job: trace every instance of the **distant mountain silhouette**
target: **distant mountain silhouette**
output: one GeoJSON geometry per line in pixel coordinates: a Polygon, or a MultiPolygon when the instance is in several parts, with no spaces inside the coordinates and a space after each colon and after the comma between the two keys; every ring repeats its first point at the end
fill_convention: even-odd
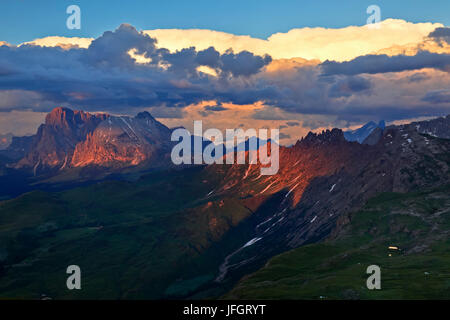
{"type": "Polygon", "coordinates": [[[377,128],[385,129],[385,123],[382,119],[378,124],[372,121],[369,122],[363,126],[357,129],[349,131],[344,131],[344,136],[347,141],[356,141],[360,143],[364,143],[363,142],[372,132],[374,130],[377,128]]]}

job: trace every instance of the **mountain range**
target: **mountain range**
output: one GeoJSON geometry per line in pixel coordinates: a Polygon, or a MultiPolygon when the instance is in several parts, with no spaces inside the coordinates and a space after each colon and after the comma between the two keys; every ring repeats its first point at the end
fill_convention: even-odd
{"type": "Polygon", "coordinates": [[[56,190],[47,189],[53,180],[0,203],[0,297],[38,298],[43,295],[58,299],[113,298],[127,299],[218,298],[299,298],[318,299],[322,296],[341,299],[357,298],[448,297],[448,292],[434,282],[418,281],[426,287],[406,286],[407,277],[401,277],[399,282],[389,281],[386,296],[360,289],[365,284],[364,267],[379,263],[390,271],[408,264],[409,276],[426,272],[443,278],[448,259],[448,227],[450,223],[448,188],[450,181],[450,117],[399,125],[371,124],[352,132],[352,142],[341,129],[326,130],[320,133],[310,133],[290,147],[280,146],[280,167],[277,175],[261,176],[260,165],[202,165],[177,168],[167,165],[171,130],[158,122],[149,113],[140,113],[135,118],[100,114],[93,115],[79,111],[59,108],[52,111],[34,136],[24,139],[14,139],[5,154],[13,155],[5,172],[25,170],[35,175],[33,183],[42,182],[39,173],[50,172],[53,178],[88,167],[122,174],[112,179],[107,178],[74,186],[65,182],[56,190]],[[77,264],[83,269],[83,291],[66,291],[62,272],[67,264],[77,264]],[[390,245],[401,247],[401,252],[389,253],[390,245]],[[297,279],[300,286],[291,285],[291,279],[297,279]],[[430,265],[426,257],[439,261],[430,265]],[[342,278],[333,276],[334,269],[342,278]]]}
{"type": "MultiPolygon", "coordinates": [[[[140,113],[134,118],[123,116],[113,116],[106,114],[92,114],[81,111],[75,111],[65,108],[56,108],[45,118],[45,123],[40,126],[36,134],[32,136],[30,145],[24,151],[24,157],[15,164],[15,168],[32,168],[34,174],[44,171],[90,166],[96,166],[110,168],[139,165],[145,162],[149,164],[164,161],[160,156],[168,153],[171,130],[157,121],[147,112],[140,113]]],[[[8,149],[13,150],[16,145],[12,144],[8,149]]]]}
{"type": "MultiPolygon", "coordinates": [[[[88,168],[90,173],[101,171],[106,172],[116,172],[126,168],[134,168],[138,170],[153,168],[161,169],[171,167],[170,154],[175,143],[171,141],[172,131],[179,128],[170,129],[155,119],[147,112],[141,112],[134,117],[124,116],[115,116],[107,114],[92,114],[77,110],[73,111],[67,108],[58,107],[54,109],[46,116],[45,123],[40,126],[35,135],[23,137],[14,137],[8,134],[4,139],[8,139],[8,146],[3,149],[0,155],[7,158],[9,166],[17,169],[32,172],[34,176],[45,174],[65,176],[61,171],[76,171],[75,168],[81,169],[88,168]]],[[[223,144],[223,154],[230,152],[235,152],[241,147],[247,151],[254,142],[257,146],[261,146],[267,142],[255,137],[251,137],[229,151],[223,144]]],[[[202,141],[201,153],[212,142],[200,137],[202,141]]],[[[191,141],[192,147],[197,137],[192,136],[191,141]]],[[[74,179],[73,175],[68,174],[69,179],[74,179]]]]}

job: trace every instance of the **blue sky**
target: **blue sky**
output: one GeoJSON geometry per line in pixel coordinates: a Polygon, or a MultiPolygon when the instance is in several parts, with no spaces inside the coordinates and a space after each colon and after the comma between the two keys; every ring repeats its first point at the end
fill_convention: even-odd
{"type": "Polygon", "coordinates": [[[364,25],[367,18],[365,11],[368,5],[376,4],[381,7],[383,20],[387,18],[398,18],[413,22],[432,21],[450,25],[450,1],[446,0],[425,1],[421,0],[344,0],[340,1],[330,0],[318,1],[296,0],[273,1],[267,0],[229,0],[225,1],[203,0],[188,1],[184,0],[130,0],[126,1],[112,0],[105,1],[101,0],[1,0],[0,5],[0,39],[14,44],[50,35],[88,37],[97,37],[107,30],[113,30],[124,21],[142,29],[169,28],[195,28],[219,30],[235,34],[247,34],[255,37],[264,38],[276,32],[284,32],[297,27],[344,27],[350,25],[364,25]],[[82,12],[82,30],[67,30],[65,22],[67,17],[66,8],[72,4],[80,5],[82,12]]]}

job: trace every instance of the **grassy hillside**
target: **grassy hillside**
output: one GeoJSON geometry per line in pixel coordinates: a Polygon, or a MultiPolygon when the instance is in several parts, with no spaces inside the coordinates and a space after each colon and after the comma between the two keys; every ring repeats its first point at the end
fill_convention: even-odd
{"type": "Polygon", "coordinates": [[[350,215],[334,237],[326,241],[297,248],[273,258],[261,269],[255,273],[242,279],[224,298],[253,299],[450,299],[450,186],[429,191],[403,194],[391,193],[384,193],[373,199],[361,210],[350,215]],[[368,266],[376,264],[381,267],[381,290],[368,290],[366,286],[367,275],[366,270],[368,266]],[[396,246],[401,250],[389,250],[388,246],[396,246]]]}
{"type": "Polygon", "coordinates": [[[220,183],[221,176],[198,167],[181,171],[156,173],[144,177],[135,182],[119,181],[109,181],[60,192],[51,193],[36,191],[23,195],[16,199],[0,202],[0,298],[26,298],[37,299],[44,295],[58,299],[81,298],[147,298],[182,297],[193,292],[213,279],[226,253],[248,239],[244,228],[231,237],[228,231],[253,213],[239,199],[226,195],[205,199],[207,194],[220,183]],[[80,265],[82,273],[82,290],[69,291],[66,287],[66,267],[72,264],[80,265]],[[219,241],[225,237],[226,241],[219,241]]]}

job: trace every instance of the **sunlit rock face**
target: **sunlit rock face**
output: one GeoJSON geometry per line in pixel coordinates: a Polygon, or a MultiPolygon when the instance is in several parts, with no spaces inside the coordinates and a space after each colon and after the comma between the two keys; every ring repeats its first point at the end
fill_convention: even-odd
{"type": "Polygon", "coordinates": [[[165,154],[169,153],[169,146],[171,130],[157,121],[147,112],[138,114],[136,117],[111,117],[100,123],[94,131],[87,136],[86,140],[77,145],[70,165],[74,167],[86,166],[92,164],[103,166],[134,166],[149,161],[155,161],[165,154]]]}
{"type": "Polygon", "coordinates": [[[93,165],[108,167],[116,167],[135,166],[145,162],[160,161],[170,150],[170,129],[158,122],[147,112],[140,113],[135,117],[118,117],[105,114],[92,114],[81,111],[73,111],[67,108],[58,107],[51,111],[47,116],[44,124],[40,126],[35,136],[32,137],[32,142],[26,155],[16,164],[16,168],[32,168],[35,174],[41,171],[93,165]]]}
{"type": "MultiPolygon", "coordinates": [[[[238,191],[241,197],[259,197],[263,198],[284,190],[289,194],[286,198],[291,205],[295,206],[300,200],[311,180],[318,177],[331,175],[345,167],[353,159],[360,157],[368,147],[357,143],[346,141],[342,131],[338,129],[324,131],[318,134],[311,132],[291,147],[279,147],[279,171],[274,175],[261,176],[261,164],[251,165],[244,165],[234,164],[228,169],[219,191],[238,191]]],[[[209,170],[223,170],[222,165],[213,165],[209,170]]],[[[248,164],[248,150],[245,157],[248,164]]]]}
{"type": "Polygon", "coordinates": [[[94,130],[100,122],[109,117],[104,114],[97,115],[86,113],[82,111],[73,111],[67,108],[58,107],[52,110],[46,117],[45,123],[40,126],[33,140],[29,151],[23,159],[18,162],[17,168],[33,167],[35,171],[38,169],[60,167],[66,166],[74,151],[76,144],[84,140],[88,134],[94,130]]]}

